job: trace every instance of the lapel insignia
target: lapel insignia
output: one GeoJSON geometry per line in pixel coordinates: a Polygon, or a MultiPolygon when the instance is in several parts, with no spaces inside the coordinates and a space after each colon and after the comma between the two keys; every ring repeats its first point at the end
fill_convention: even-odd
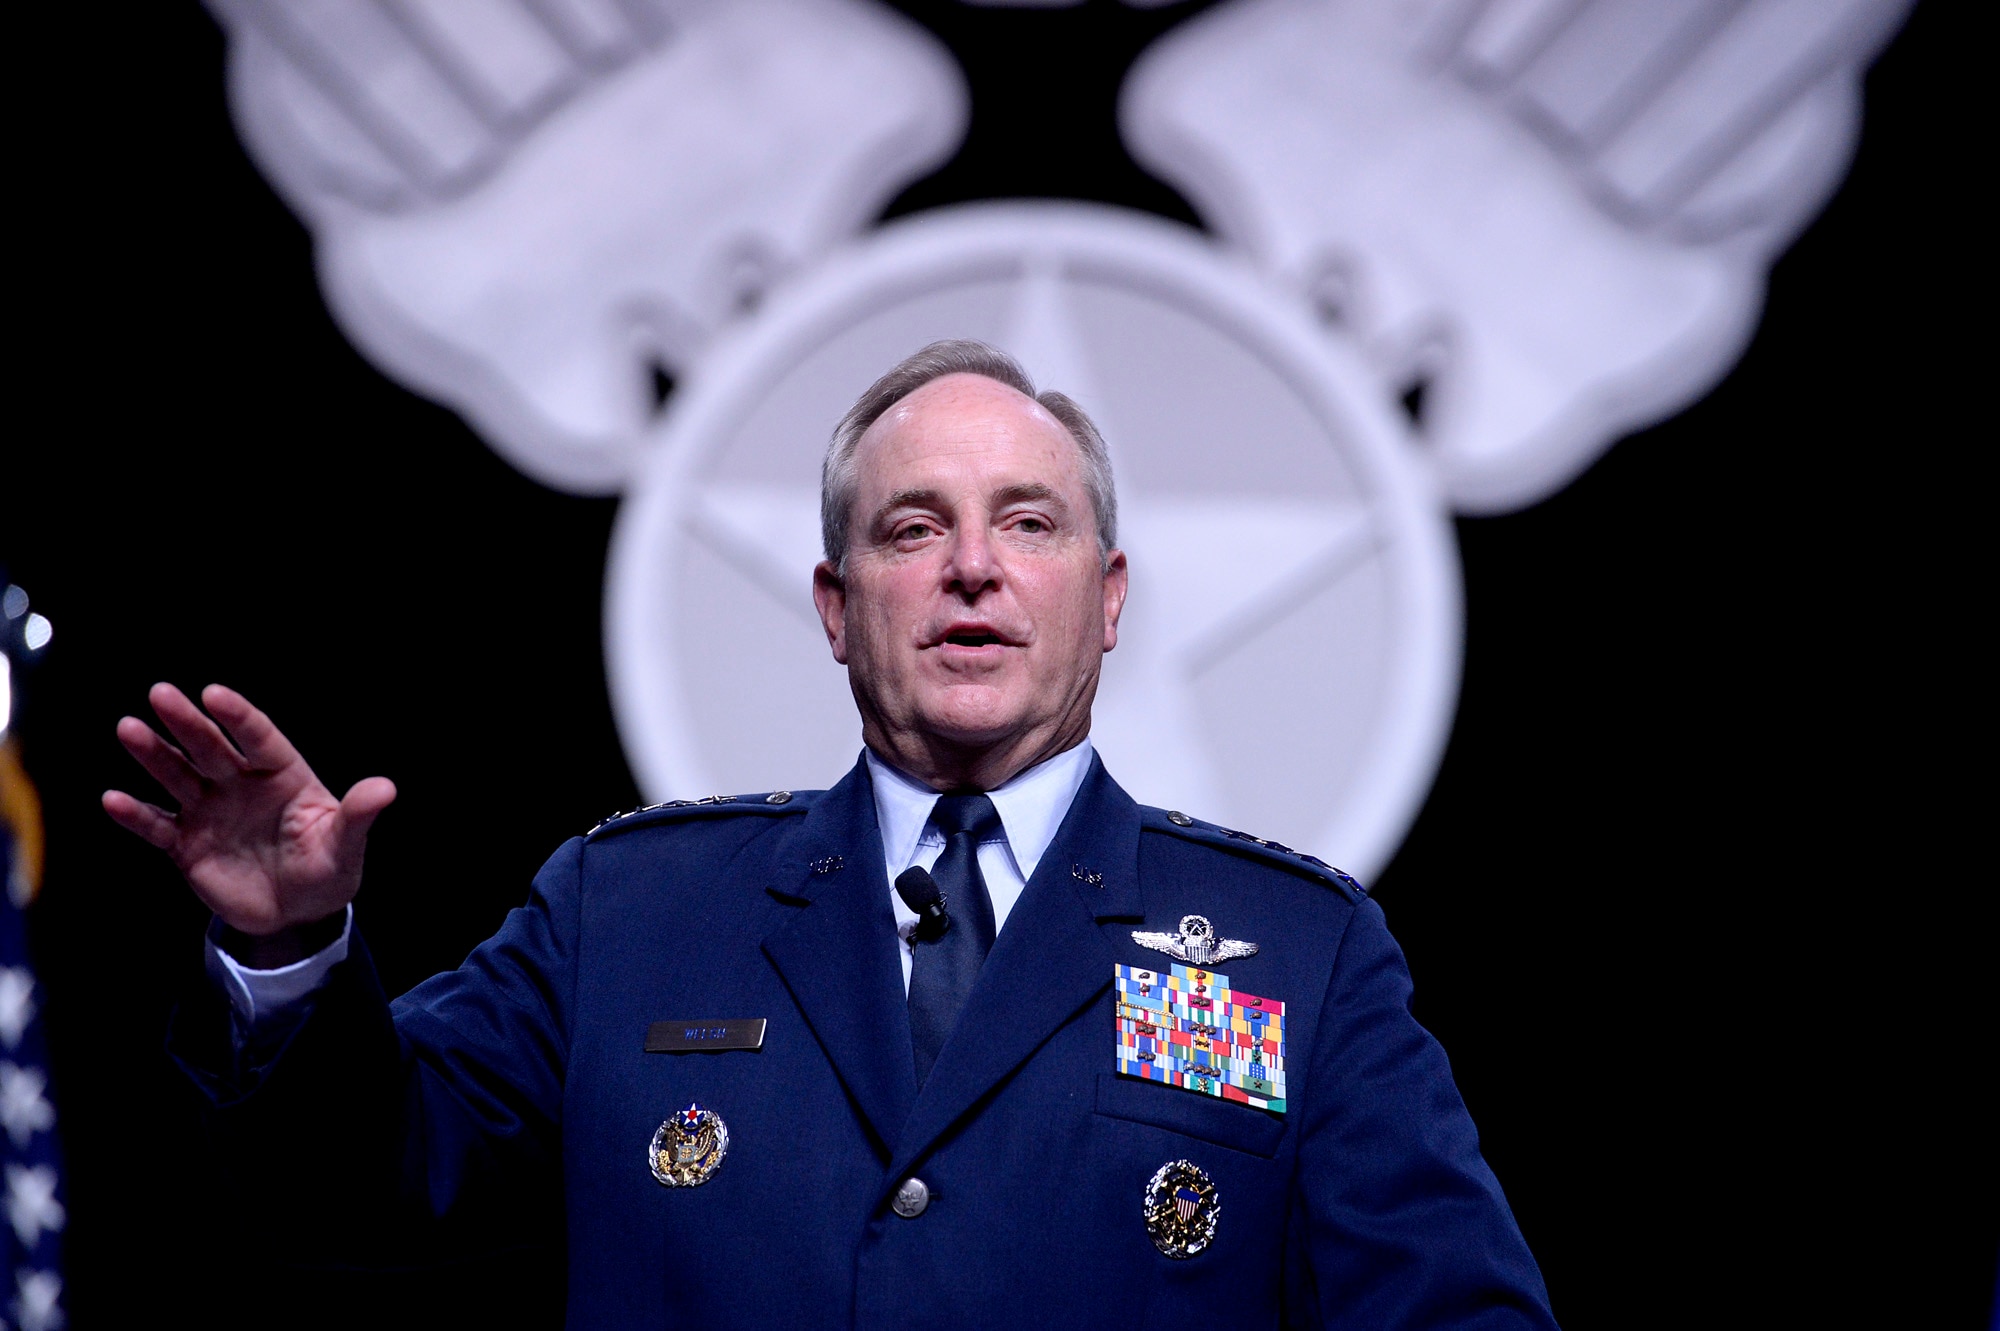
{"type": "Polygon", "coordinates": [[[814,875],[819,876],[840,870],[844,868],[844,858],[836,854],[811,861],[808,867],[814,875]]]}
{"type": "Polygon", "coordinates": [[[1179,961],[1200,965],[1255,955],[1259,949],[1256,943],[1219,937],[1208,919],[1198,914],[1182,917],[1177,933],[1133,931],[1132,938],[1141,946],[1169,954],[1179,961]]]}
{"type": "Polygon", "coordinates": [[[1120,964],[1115,969],[1115,1064],[1119,1073],[1278,1113],[1286,1112],[1286,1061],[1285,1004],[1232,988],[1229,977],[1203,968],[1173,965],[1166,974],[1120,964]]]}
{"type": "Polygon", "coordinates": [[[648,1149],[648,1166],[653,1175],[661,1184],[671,1187],[692,1187],[708,1182],[721,1166],[729,1147],[729,1132],[721,1116],[693,1103],[664,1121],[654,1135],[648,1149]]]}
{"type": "Polygon", "coordinates": [[[1205,1251],[1214,1240],[1220,1208],[1218,1191],[1206,1172],[1186,1159],[1177,1159],[1160,1167],[1146,1185],[1142,1214],[1150,1239],[1162,1254],[1181,1261],[1205,1251]]]}

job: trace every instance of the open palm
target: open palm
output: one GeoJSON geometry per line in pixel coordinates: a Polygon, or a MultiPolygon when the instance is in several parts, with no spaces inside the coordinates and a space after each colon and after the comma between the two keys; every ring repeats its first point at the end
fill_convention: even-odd
{"type": "Polygon", "coordinates": [[[201,694],[206,714],[175,686],[162,683],[150,689],[149,701],[178,748],[136,717],[123,717],[116,727],[119,741],[180,806],[173,814],[121,791],[106,791],[102,805],[113,820],[168,854],[200,898],[230,927],[260,939],[321,920],[342,910],[358,891],[367,832],[375,819],[396,797],[395,785],[381,776],[362,780],[337,800],[282,733],[240,693],[212,684],[201,694]]]}

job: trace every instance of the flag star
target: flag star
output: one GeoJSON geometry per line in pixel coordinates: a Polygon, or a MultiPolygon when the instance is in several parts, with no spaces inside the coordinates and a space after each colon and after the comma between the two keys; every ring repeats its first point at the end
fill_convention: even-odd
{"type": "Polygon", "coordinates": [[[50,1232],[60,1231],[66,1222],[66,1212],[55,1196],[57,1177],[55,1169],[48,1166],[23,1167],[10,1164],[6,1166],[7,1194],[5,1203],[8,1220],[23,1248],[34,1249],[44,1229],[50,1232]]]}
{"type": "Polygon", "coordinates": [[[33,999],[34,982],[31,972],[25,967],[0,967],[0,1040],[10,1050],[17,1047],[26,1028],[35,1016],[37,1009],[33,999]]]}
{"type": "Polygon", "coordinates": [[[59,1304],[64,1283],[54,1271],[22,1269],[16,1272],[17,1291],[13,1307],[20,1331],[57,1331],[65,1325],[66,1318],[59,1304]]]}
{"type": "Polygon", "coordinates": [[[46,1097],[47,1078],[39,1068],[23,1068],[11,1062],[0,1062],[0,1121],[17,1149],[24,1148],[34,1133],[51,1127],[54,1122],[54,1109],[46,1097]]]}

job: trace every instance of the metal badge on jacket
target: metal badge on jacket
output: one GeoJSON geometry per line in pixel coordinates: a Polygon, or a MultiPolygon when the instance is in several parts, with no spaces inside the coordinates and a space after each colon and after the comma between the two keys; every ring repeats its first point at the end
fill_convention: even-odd
{"type": "Polygon", "coordinates": [[[718,1114],[691,1102],[689,1106],[663,1122],[654,1135],[648,1150],[648,1168],[659,1182],[670,1187],[696,1187],[713,1177],[723,1162],[729,1146],[729,1134],[726,1124],[718,1114]]]}
{"type": "Polygon", "coordinates": [[[1148,1182],[1144,1196],[1143,1214],[1148,1234],[1159,1251],[1171,1258],[1182,1260],[1196,1256],[1210,1246],[1215,1236],[1220,1208],[1218,1191],[1206,1172],[1186,1159],[1178,1159],[1161,1166],[1148,1182]]]}
{"type": "Polygon", "coordinates": [[[1255,955],[1259,949],[1257,943],[1219,937],[1208,919],[1198,914],[1182,917],[1178,932],[1132,931],[1133,940],[1142,946],[1169,954],[1179,961],[1204,966],[1216,962],[1255,955]]]}

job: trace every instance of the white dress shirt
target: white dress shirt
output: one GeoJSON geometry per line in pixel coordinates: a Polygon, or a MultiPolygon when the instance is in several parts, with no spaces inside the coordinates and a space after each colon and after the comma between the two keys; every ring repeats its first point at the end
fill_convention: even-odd
{"type": "Polygon", "coordinates": [[[349,904],[339,938],[318,952],[291,965],[273,969],[255,969],[244,965],[218,947],[219,921],[207,932],[205,961],[208,974],[225,992],[240,1022],[250,1028],[307,997],[323,984],[330,970],[347,957],[354,913],[349,904]]]}
{"type": "MultiPolygon", "coordinates": [[[[1093,750],[1088,740],[1025,770],[988,793],[1000,817],[1001,832],[978,846],[978,863],[991,900],[997,935],[1054,837],[1090,767],[1093,750]]],[[[868,750],[867,755],[892,904],[899,936],[903,980],[907,994],[913,962],[912,936],[919,919],[894,890],[894,880],[913,864],[930,870],[945,850],[945,838],[929,820],[939,793],[901,773],[868,750]]]]}
{"type": "MultiPolygon", "coordinates": [[[[978,847],[978,862],[992,902],[997,935],[1059,828],[1089,770],[1094,750],[1088,740],[1025,770],[988,794],[1000,816],[1001,832],[978,847]]],[[[866,750],[885,859],[885,870],[899,938],[903,982],[907,993],[913,961],[911,936],[919,919],[894,891],[894,879],[914,864],[930,870],[944,851],[944,835],[928,822],[939,793],[911,779],[866,750]]],[[[317,953],[285,967],[261,971],[244,965],[219,948],[213,928],[206,941],[206,966],[244,1026],[254,1026],[309,996],[348,954],[353,912],[349,905],[340,938],[317,953]]]]}

